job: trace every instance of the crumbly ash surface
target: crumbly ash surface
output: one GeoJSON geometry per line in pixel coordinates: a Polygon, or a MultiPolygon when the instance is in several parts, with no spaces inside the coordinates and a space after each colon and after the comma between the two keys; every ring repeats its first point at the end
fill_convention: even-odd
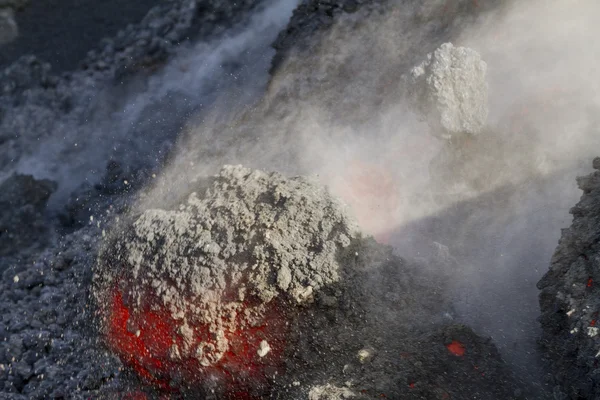
{"type": "Polygon", "coordinates": [[[410,77],[415,107],[419,113],[428,123],[435,134],[447,139],[457,135],[466,133],[472,135],[480,133],[486,123],[488,114],[488,85],[486,81],[487,65],[475,50],[463,47],[456,47],[449,43],[444,43],[432,53],[428,54],[426,60],[411,70],[410,77]]]}
{"type": "Polygon", "coordinates": [[[194,354],[205,367],[217,362],[229,348],[225,333],[257,325],[264,316],[265,304],[278,297],[300,304],[308,302],[321,287],[338,281],[340,267],[336,260],[336,250],[348,245],[357,232],[356,227],[341,205],[323,189],[302,178],[287,179],[276,173],[267,173],[238,166],[225,166],[203,192],[194,192],[174,210],[146,210],[132,224],[118,231],[100,256],[96,280],[99,284],[95,295],[100,301],[113,286],[121,285],[125,303],[139,309],[145,307],[148,301],[156,301],[168,310],[184,332],[186,326],[207,325],[212,338],[200,344],[199,348],[177,349],[181,356],[194,354]]]}

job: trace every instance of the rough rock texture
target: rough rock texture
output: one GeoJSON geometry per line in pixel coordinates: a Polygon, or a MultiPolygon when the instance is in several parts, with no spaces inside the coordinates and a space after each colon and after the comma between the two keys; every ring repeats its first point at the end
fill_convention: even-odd
{"type": "Polygon", "coordinates": [[[56,183],[48,180],[37,180],[28,175],[14,174],[0,184],[0,256],[4,256],[25,250],[31,246],[40,247],[49,244],[48,237],[53,230],[48,227],[49,221],[43,216],[49,196],[56,190],[56,183]]]}
{"type": "Polygon", "coordinates": [[[488,112],[488,86],[486,80],[487,65],[475,50],[463,47],[455,47],[450,43],[445,43],[433,52],[427,55],[427,59],[411,70],[409,79],[411,87],[409,93],[410,102],[415,102],[413,106],[424,120],[429,124],[434,135],[447,139],[463,134],[475,135],[480,133],[487,120],[488,112]]]}
{"type": "MultiPolygon", "coordinates": [[[[217,298],[222,296],[226,281],[228,290],[235,290],[242,302],[246,295],[257,296],[264,302],[269,302],[282,291],[299,303],[306,301],[312,291],[339,280],[337,263],[335,257],[338,246],[347,246],[358,230],[350,217],[346,216],[341,205],[323,189],[301,178],[286,179],[277,173],[266,173],[237,166],[225,166],[204,195],[194,192],[177,210],[147,210],[135,221],[131,232],[120,233],[114,248],[110,247],[100,263],[106,265],[121,264],[122,271],[107,270],[111,274],[124,274],[138,282],[155,279],[175,282],[175,287],[171,290],[163,286],[155,287],[156,293],[164,303],[174,307],[177,312],[182,312],[182,298],[162,297],[174,291],[180,296],[191,294],[201,303],[205,300],[201,297],[208,291],[214,291],[217,298]],[[196,249],[202,249],[197,255],[189,257],[196,249]],[[118,260],[112,260],[113,254],[118,254],[118,260]],[[130,239],[123,241],[123,236],[130,239]]],[[[140,304],[144,302],[142,291],[134,293],[131,301],[140,304]]],[[[200,319],[214,319],[216,316],[205,316],[200,319]]]]}
{"type": "Polygon", "coordinates": [[[340,282],[324,289],[317,297],[313,307],[301,312],[292,324],[286,359],[286,374],[276,381],[274,395],[275,399],[296,399],[319,395],[334,399],[342,393],[352,393],[356,399],[386,398],[393,399],[524,399],[527,394],[515,381],[490,340],[479,337],[467,327],[454,323],[452,309],[446,301],[446,289],[447,277],[430,273],[423,265],[415,264],[394,256],[390,248],[380,245],[369,239],[360,239],[342,251],[341,260],[344,266],[344,273],[340,282]]]}
{"type": "MultiPolygon", "coordinates": [[[[359,399],[378,397],[417,399],[521,399],[525,395],[489,340],[481,338],[468,328],[452,323],[452,310],[447,300],[446,283],[453,272],[432,274],[430,269],[398,258],[390,248],[357,236],[356,228],[339,204],[325,190],[301,178],[284,178],[278,174],[228,166],[208,181],[199,180],[194,192],[171,210],[148,210],[115,228],[99,258],[94,295],[99,305],[104,338],[111,345],[115,317],[112,298],[116,287],[128,308],[130,336],[144,338],[146,329],[136,316],[168,311],[164,321],[173,325],[170,351],[154,355],[164,363],[176,360],[181,369],[189,358],[197,359],[204,369],[216,366],[232,351],[231,333],[249,341],[250,352],[232,350],[237,355],[269,358],[274,344],[267,334],[260,342],[252,335],[253,326],[288,326],[282,338],[283,366],[260,372],[272,375],[268,389],[257,398],[296,399],[343,399],[351,395],[359,399]],[[284,312],[268,314],[274,302],[282,305],[284,312]]],[[[188,384],[176,387],[183,398],[198,398],[198,388],[188,384]]],[[[209,385],[219,379],[213,374],[209,380],[195,373],[195,385],[209,385]]],[[[255,361],[250,358],[239,361],[248,364],[249,377],[257,381],[255,361]]],[[[224,385],[217,384],[212,390],[216,398],[224,398],[224,385]]],[[[123,347],[134,352],[133,348],[116,344],[122,359],[127,360],[123,347]]],[[[154,339],[161,342],[160,325],[155,324],[154,339]]],[[[129,360],[137,372],[154,370],[141,368],[129,360]]],[[[240,369],[230,372],[244,379],[240,369]]]]}
{"type": "Polygon", "coordinates": [[[406,90],[402,77],[428,54],[445,42],[451,41],[456,33],[477,19],[479,14],[497,6],[498,2],[465,0],[449,1],[343,0],[327,2],[312,0],[303,3],[297,8],[286,30],[282,31],[274,45],[277,52],[274,58],[272,72],[274,76],[270,84],[270,91],[267,98],[278,104],[290,98],[297,102],[306,101],[319,106],[336,119],[341,116],[351,125],[372,124],[373,115],[386,106],[398,103],[406,90]],[[338,85],[340,79],[345,79],[345,85],[338,85]],[[303,71],[313,71],[305,75],[303,71]]]}
{"type": "MultiPolygon", "coordinates": [[[[308,216],[336,219],[339,214],[304,210],[306,205],[320,204],[320,189],[306,196],[306,203],[273,203],[275,198],[253,198],[259,194],[218,187],[211,192],[210,185],[236,180],[233,169],[211,182],[199,184],[198,196],[181,200],[182,209],[144,211],[133,225],[127,216],[122,237],[110,236],[112,247],[132,256],[116,262],[118,253],[101,255],[113,262],[95,284],[108,291],[107,282],[128,287],[118,271],[125,271],[130,284],[159,294],[155,299],[139,296],[140,292],[121,293],[131,308],[136,297],[160,311],[162,300],[174,308],[168,313],[181,329],[175,342],[163,339],[164,330],[151,313],[155,330],[146,334],[157,346],[168,345],[161,357],[177,360],[190,349],[180,346],[189,336],[189,326],[182,326],[179,312],[186,298],[181,292],[160,292],[161,288],[193,291],[196,283],[184,277],[198,278],[198,287],[208,286],[217,299],[224,295],[222,303],[188,311],[199,319],[245,308],[238,319],[213,320],[205,347],[193,355],[209,365],[223,350],[232,335],[218,336],[227,327],[233,328],[269,320],[272,326],[285,321],[287,339],[285,372],[269,370],[273,397],[286,400],[353,393],[356,398],[459,399],[507,399],[523,397],[492,344],[463,326],[452,324],[452,309],[446,301],[445,283],[454,273],[432,275],[424,265],[413,265],[395,256],[389,248],[345,233],[351,244],[331,261],[330,237],[319,247],[307,242],[307,238],[322,238],[325,232],[339,233],[345,226],[322,226],[308,216]],[[297,228],[308,235],[287,237],[292,230],[269,233],[269,246],[258,246],[252,240],[267,239],[266,227],[245,225],[281,209],[284,228],[297,228]],[[264,261],[228,277],[220,268],[227,251],[242,251],[228,261],[241,271],[244,257],[264,261]],[[172,249],[151,245],[149,223],[156,223],[164,235],[152,239],[173,245],[172,249]],[[309,251],[324,258],[325,263],[314,266],[298,254],[309,251]],[[196,208],[213,209],[206,196],[224,206],[199,218],[196,208]],[[178,241],[181,232],[187,237],[202,235],[202,249],[196,243],[178,241]],[[286,311],[274,315],[266,312],[273,303],[283,303],[286,311]],[[246,289],[242,308],[239,291],[229,291],[230,282],[246,289]],[[296,221],[306,217],[309,226],[296,226],[296,221]],[[286,269],[276,262],[298,261],[286,269]],[[185,262],[190,259],[197,260],[204,270],[185,262]],[[239,195],[258,202],[238,203],[239,195]],[[250,227],[256,236],[246,241],[250,227]],[[298,213],[285,208],[296,204],[298,213]],[[197,252],[175,253],[192,248],[197,252]],[[253,247],[256,255],[243,250],[253,247]]],[[[135,154],[126,151],[121,163],[110,162],[101,184],[74,191],[63,224],[78,230],[40,253],[31,252],[0,258],[0,375],[0,397],[10,399],[83,398],[118,399],[140,396],[153,385],[129,375],[134,368],[127,368],[98,341],[88,301],[91,273],[106,222],[128,202],[128,194],[140,186],[135,170],[126,164],[135,154]],[[111,215],[97,215],[106,208],[111,215]]],[[[448,5],[418,2],[312,1],[304,2],[278,43],[278,62],[268,99],[275,110],[277,128],[287,115],[281,98],[323,99],[332,115],[351,114],[355,120],[368,124],[367,116],[386,99],[396,96],[398,77],[449,37],[456,11],[472,17],[472,0],[456,1],[448,5]],[[384,20],[389,36],[380,35],[378,23],[384,20]],[[338,85],[349,76],[355,78],[356,85],[338,85]],[[422,13],[413,18],[415,6],[422,13]]],[[[210,2],[175,1],[157,9],[145,25],[128,28],[116,39],[110,39],[86,59],[81,71],[53,77],[49,65],[33,57],[25,57],[3,73],[0,100],[0,167],[5,173],[33,151],[38,140],[72,134],[78,138],[90,138],[85,122],[109,119],[105,108],[121,110],[122,104],[105,101],[102,91],[110,85],[152,74],[176,53],[178,43],[189,35],[219,32],[257,2],[210,2]],[[202,4],[217,8],[209,12],[202,4]]],[[[261,338],[251,348],[254,359],[268,359],[277,351],[276,344],[261,338]]],[[[218,398],[220,386],[203,393],[182,387],[184,399],[218,398]]],[[[72,152],[66,150],[59,159],[61,165],[76,162],[72,152]]],[[[135,337],[141,326],[127,325],[129,336],[135,337]]],[[[303,190],[307,188],[301,179],[291,181],[303,190]]],[[[172,370],[170,378],[180,381],[179,371],[172,370]]],[[[234,347],[233,353],[247,354],[247,349],[234,347]]],[[[259,176],[264,185],[274,176],[259,176]]],[[[83,143],[64,139],[70,146],[83,143]]],[[[219,151],[228,144],[219,141],[219,151]]]]}
{"type": "Polygon", "coordinates": [[[556,384],[556,399],[594,399],[600,397],[600,380],[598,374],[600,351],[600,329],[597,325],[600,313],[600,158],[596,158],[592,164],[596,171],[587,176],[578,178],[577,182],[583,194],[579,203],[569,211],[573,214],[573,223],[569,228],[562,231],[562,236],[552,258],[550,269],[539,282],[541,315],[540,320],[543,330],[542,343],[545,347],[551,360],[556,384]]]}
{"type": "MultiPolygon", "coordinates": [[[[35,153],[40,142],[50,137],[57,146],[69,142],[68,135],[78,136],[71,146],[86,136],[85,122],[106,105],[102,92],[118,81],[127,83],[125,79],[151,72],[154,67],[144,67],[156,59],[158,66],[177,51],[177,45],[186,38],[219,33],[241,18],[257,2],[204,2],[196,8],[196,2],[174,1],[163,4],[140,24],[129,27],[116,38],[106,41],[114,47],[102,47],[86,59],[87,68],[59,76],[53,75],[49,64],[33,56],[26,56],[0,72],[0,168],[3,177],[10,177],[1,184],[0,199],[0,362],[0,398],[13,400],[66,398],[71,399],[105,398],[123,399],[128,390],[120,361],[99,344],[89,311],[88,291],[92,281],[92,267],[106,220],[112,219],[129,201],[129,193],[138,188],[142,180],[129,166],[107,161],[106,175],[96,184],[75,190],[61,219],[62,224],[77,231],[68,235],[55,235],[56,214],[46,215],[44,209],[49,196],[57,188],[54,182],[11,174],[22,158],[35,153]],[[152,42],[159,40],[158,51],[154,53],[152,42]],[[102,62],[111,64],[103,67],[102,62]]],[[[58,160],[62,166],[76,162],[71,153],[64,153],[58,160]]],[[[45,164],[38,170],[52,174],[52,166],[45,164]]],[[[53,151],[45,142],[44,155],[53,151]]],[[[52,196],[60,209],[64,203],[52,196]]]]}
{"type": "Polygon", "coordinates": [[[100,228],[93,226],[79,230],[76,234],[65,237],[59,245],[50,247],[36,256],[22,256],[18,259],[2,258],[0,264],[1,277],[0,282],[0,398],[10,400],[38,400],[63,398],[78,399],[100,398],[98,390],[102,385],[105,393],[110,386],[110,382],[118,373],[121,362],[98,345],[96,335],[90,324],[91,317],[88,304],[88,291],[91,279],[91,266],[96,250],[100,228]]]}
{"type": "MultiPolygon", "coordinates": [[[[351,219],[345,214],[342,206],[323,189],[301,178],[287,179],[276,173],[267,174],[237,166],[225,166],[206,189],[197,187],[205,193],[192,192],[186,201],[172,210],[147,210],[134,220],[131,226],[113,233],[113,237],[100,257],[97,272],[98,287],[95,292],[99,305],[109,304],[115,286],[120,291],[132,314],[140,313],[150,303],[166,308],[177,325],[176,330],[189,330],[192,344],[172,349],[182,360],[195,356],[204,368],[218,363],[230,349],[227,332],[244,331],[264,324],[266,305],[279,295],[299,305],[313,300],[314,293],[340,279],[340,266],[335,258],[338,249],[349,245],[357,230],[351,219]],[[196,343],[191,327],[208,326],[202,343],[196,343]]],[[[268,352],[268,344],[263,344],[259,354],[268,352]]],[[[105,316],[113,311],[100,308],[105,316]]]]}

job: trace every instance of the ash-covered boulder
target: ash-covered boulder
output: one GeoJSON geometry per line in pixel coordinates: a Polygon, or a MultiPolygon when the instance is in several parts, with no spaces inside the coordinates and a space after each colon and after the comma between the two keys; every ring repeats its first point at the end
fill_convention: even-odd
{"type": "Polygon", "coordinates": [[[37,180],[32,176],[28,175],[14,174],[0,184],[0,256],[16,253],[33,245],[42,246],[48,243],[47,239],[49,234],[48,221],[43,216],[49,196],[56,190],[57,186],[55,182],[45,179],[37,180]]]}
{"type": "Polygon", "coordinates": [[[475,136],[481,132],[486,122],[488,114],[488,86],[486,80],[487,65],[475,50],[463,47],[456,47],[449,43],[445,43],[433,52],[427,55],[427,59],[411,70],[410,75],[407,79],[410,83],[409,100],[419,115],[429,124],[433,135],[446,139],[466,134],[475,136]]]}
{"type": "Polygon", "coordinates": [[[573,216],[573,224],[562,232],[562,236],[551,261],[550,269],[539,282],[541,315],[540,320],[543,330],[542,342],[551,360],[558,392],[562,392],[562,399],[593,399],[600,398],[600,378],[597,373],[600,366],[600,191],[600,158],[596,158],[592,165],[597,170],[588,176],[577,178],[578,185],[584,192],[578,204],[569,211],[573,216]]]}
{"type": "Polygon", "coordinates": [[[203,385],[209,381],[197,377],[209,375],[218,381],[249,379],[255,381],[261,379],[256,373],[274,365],[283,348],[282,336],[287,329],[284,304],[305,305],[324,287],[339,281],[341,268],[336,257],[338,250],[349,245],[358,230],[340,203],[325,190],[303,178],[286,178],[276,173],[266,173],[237,166],[226,166],[204,186],[200,184],[181,204],[170,210],[150,209],[114,231],[99,259],[96,275],[95,296],[100,306],[104,335],[110,347],[143,376],[168,383],[175,378],[174,373],[185,365],[188,373],[182,373],[182,383],[203,385]]]}

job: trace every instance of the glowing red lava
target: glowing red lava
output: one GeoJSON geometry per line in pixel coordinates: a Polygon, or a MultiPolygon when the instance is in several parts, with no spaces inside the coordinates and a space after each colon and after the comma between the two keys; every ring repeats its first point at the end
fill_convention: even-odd
{"type": "Polygon", "coordinates": [[[208,326],[192,326],[194,343],[184,343],[184,337],[177,332],[178,324],[167,310],[153,311],[148,305],[139,312],[131,312],[123,301],[123,296],[119,290],[114,290],[107,312],[106,336],[109,347],[121,358],[122,362],[133,369],[142,380],[163,391],[179,391],[169,383],[176,378],[186,387],[199,387],[207,378],[219,380],[219,387],[225,387],[223,399],[252,400],[258,398],[254,393],[269,387],[267,376],[272,376],[280,368],[285,344],[286,322],[285,317],[280,307],[273,304],[268,311],[265,325],[226,333],[226,337],[230,345],[230,349],[216,364],[206,367],[201,365],[198,359],[193,357],[182,357],[174,359],[170,353],[175,344],[180,349],[183,345],[195,348],[200,343],[209,339],[208,326]],[[263,340],[269,344],[270,350],[266,356],[260,357],[257,353],[263,340]],[[136,331],[132,332],[131,326],[136,326],[136,331]]]}
{"type": "Polygon", "coordinates": [[[450,353],[457,356],[464,356],[464,355],[466,351],[465,346],[460,342],[456,340],[455,340],[450,343],[450,344],[446,345],[446,346],[450,353]]]}

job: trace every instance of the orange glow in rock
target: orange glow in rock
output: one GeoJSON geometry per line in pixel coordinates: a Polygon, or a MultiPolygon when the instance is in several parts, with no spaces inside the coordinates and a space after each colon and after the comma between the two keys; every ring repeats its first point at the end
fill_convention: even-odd
{"type": "Polygon", "coordinates": [[[464,345],[460,342],[456,340],[455,340],[450,343],[450,344],[446,345],[447,349],[454,355],[459,356],[464,356],[466,350],[464,345]]]}
{"type": "MultiPolygon", "coordinates": [[[[177,391],[168,384],[175,377],[182,379],[184,384],[189,387],[200,385],[205,378],[219,379],[226,388],[224,399],[253,400],[258,398],[250,394],[257,388],[266,388],[268,384],[265,368],[280,368],[285,343],[286,324],[283,313],[277,305],[270,307],[266,320],[270,322],[263,326],[226,333],[231,349],[214,365],[203,367],[195,357],[173,358],[170,354],[174,345],[180,348],[184,345],[184,339],[177,331],[178,324],[166,310],[153,311],[147,306],[135,314],[124,304],[122,294],[115,289],[108,310],[106,332],[108,345],[121,359],[123,363],[132,368],[143,381],[162,391],[177,391]],[[271,349],[263,360],[256,354],[262,340],[267,340],[271,349]],[[132,332],[131,326],[135,326],[137,330],[132,332]]],[[[195,326],[191,348],[208,339],[209,331],[207,326],[195,326]]]]}

